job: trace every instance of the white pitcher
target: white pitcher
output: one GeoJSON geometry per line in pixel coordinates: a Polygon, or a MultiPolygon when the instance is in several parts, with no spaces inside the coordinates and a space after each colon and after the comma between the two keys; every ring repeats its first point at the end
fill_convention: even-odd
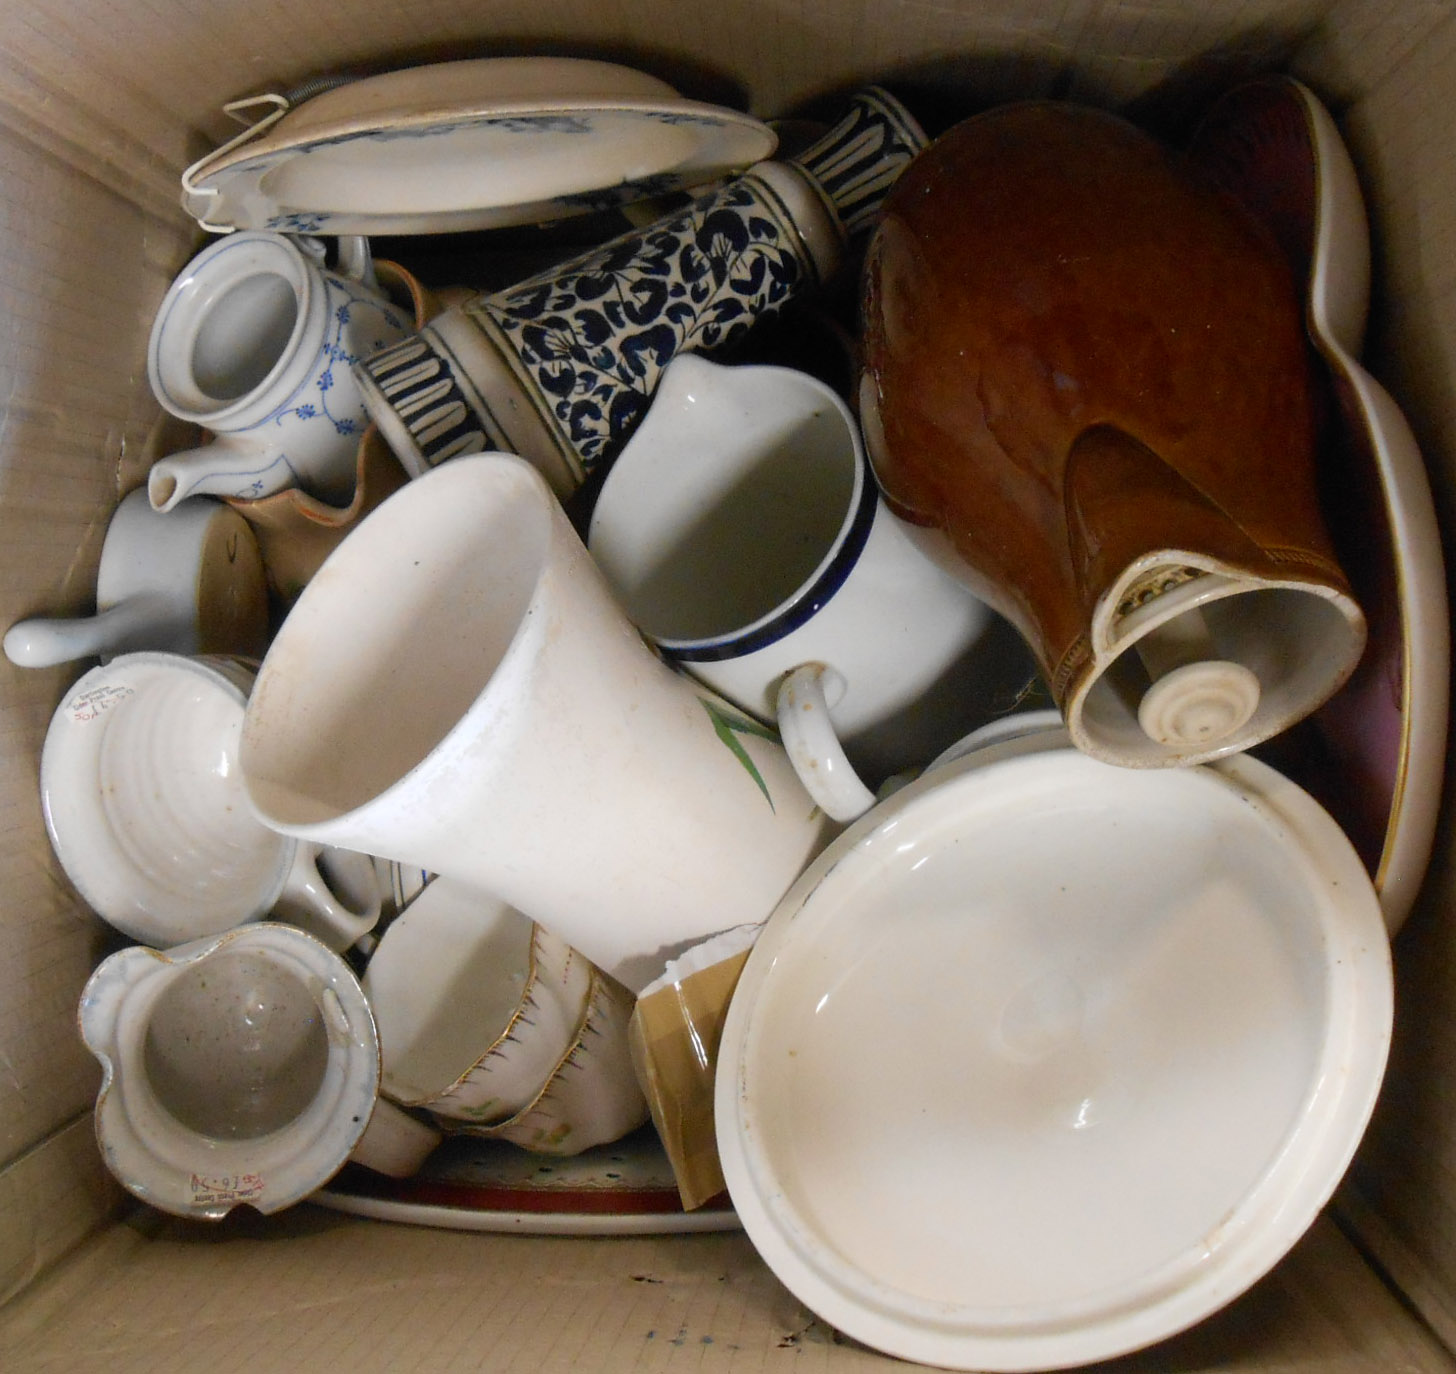
{"type": "Polygon", "coordinates": [[[834,686],[823,714],[842,744],[809,754],[800,779],[829,816],[848,820],[873,799],[868,791],[842,815],[831,774],[863,770],[874,787],[893,774],[922,766],[951,743],[1013,704],[1036,670],[1019,636],[958,578],[930,558],[882,499],[865,457],[857,424],[843,400],[822,381],[796,369],[764,365],[726,366],[684,352],[665,367],[650,410],[611,466],[592,512],[587,546],[633,622],[670,659],[762,722],[775,721],[781,682],[801,664],[825,669],[834,686]]]}
{"type": "Polygon", "coordinates": [[[278,923],[251,925],[162,952],[137,945],[103,960],[86,985],[77,1011],[82,1038],[105,1069],[96,1107],[97,1136],[108,1168],[129,1190],[164,1212],[215,1220],[243,1202],[266,1214],[287,1207],[323,1184],[349,1159],[399,1177],[413,1172],[440,1140],[439,1133],[387,1103],[376,1102],[380,1054],[375,1026],[359,982],[343,959],[302,931],[278,923]]]}

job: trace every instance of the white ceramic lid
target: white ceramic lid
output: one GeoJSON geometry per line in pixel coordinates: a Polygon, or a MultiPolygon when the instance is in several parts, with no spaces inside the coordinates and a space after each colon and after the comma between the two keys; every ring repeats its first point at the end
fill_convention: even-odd
{"type": "Polygon", "coordinates": [[[777,1276],[816,1313],[858,1340],[897,1356],[948,1367],[1007,1371],[1067,1367],[1133,1350],[1181,1330],[1230,1301],[1272,1266],[1309,1226],[1344,1171],[1367,1121],[1385,1064],[1393,1005],[1388,947],[1374,888],[1342,831],[1302,790],[1248,756],[1187,770],[1125,770],[1056,746],[1042,753],[997,749],[955,760],[892,796],[836,840],[787,895],[754,947],[729,1013],[720,1050],[716,1111],[724,1174],[744,1227],[777,1276]]]}

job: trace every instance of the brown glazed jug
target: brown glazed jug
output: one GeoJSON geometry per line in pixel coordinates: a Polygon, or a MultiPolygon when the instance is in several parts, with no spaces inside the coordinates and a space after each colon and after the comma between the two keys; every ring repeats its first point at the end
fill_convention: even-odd
{"type": "Polygon", "coordinates": [[[1129,767],[1195,763],[1247,748],[1294,723],[1329,697],[1352,672],[1365,642],[1365,621],[1332,551],[1315,492],[1318,404],[1302,318],[1303,289],[1267,228],[1170,150],[1126,121],[1095,109],[1052,101],[1003,106],[958,124],[913,160],[891,192],[866,262],[864,368],[858,393],[868,449],[887,498],[1029,640],[1078,748],[1129,767]]]}

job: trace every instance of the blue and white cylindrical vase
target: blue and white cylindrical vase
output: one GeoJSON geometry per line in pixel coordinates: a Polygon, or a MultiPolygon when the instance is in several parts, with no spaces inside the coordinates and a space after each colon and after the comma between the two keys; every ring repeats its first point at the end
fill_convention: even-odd
{"type": "Polygon", "coordinates": [[[669,216],[499,293],[478,295],[438,315],[417,333],[371,356],[355,369],[371,416],[413,476],[458,455],[498,448],[530,459],[563,499],[614,455],[645,411],[663,370],[682,351],[712,351],[737,339],[752,323],[833,276],[852,237],[870,226],[891,184],[928,140],[903,105],[879,87],[859,92],[845,117],[812,147],[793,160],[760,162],[723,187],[669,216]]]}

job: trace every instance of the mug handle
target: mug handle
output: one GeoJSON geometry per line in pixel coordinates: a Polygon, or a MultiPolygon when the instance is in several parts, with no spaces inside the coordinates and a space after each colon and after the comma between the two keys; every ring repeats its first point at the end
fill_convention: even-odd
{"type": "Polygon", "coordinates": [[[370,240],[366,235],[340,235],[337,240],[337,269],[341,275],[348,277],[380,295],[386,294],[375,273],[370,240]]]}
{"type": "Polygon", "coordinates": [[[874,793],[863,783],[846,756],[831,721],[826,697],[831,691],[837,699],[845,689],[844,678],[825,663],[811,662],[799,665],[784,677],[777,692],[776,710],[780,736],[790,760],[803,785],[820,809],[834,821],[845,823],[857,819],[877,801],[874,793]]]}
{"type": "Polygon", "coordinates": [[[277,902],[280,918],[307,930],[336,952],[343,952],[373,930],[381,915],[382,903],[373,856],[307,841],[299,841],[291,868],[277,902]]]}

